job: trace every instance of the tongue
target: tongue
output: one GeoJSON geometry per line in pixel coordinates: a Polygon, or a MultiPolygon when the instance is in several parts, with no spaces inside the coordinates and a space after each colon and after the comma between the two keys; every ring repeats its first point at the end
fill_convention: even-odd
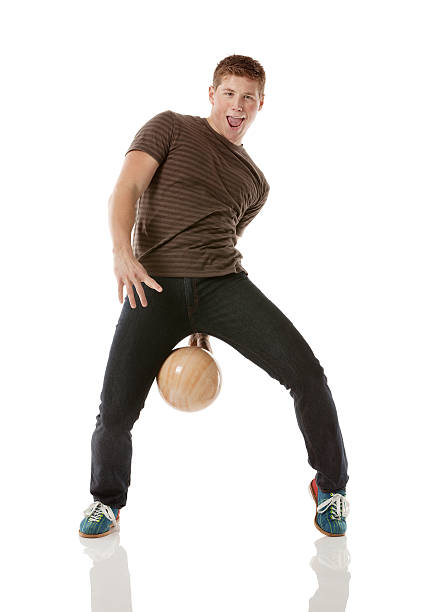
{"type": "Polygon", "coordinates": [[[228,117],[228,121],[231,126],[236,127],[240,125],[243,119],[237,118],[228,117]]]}

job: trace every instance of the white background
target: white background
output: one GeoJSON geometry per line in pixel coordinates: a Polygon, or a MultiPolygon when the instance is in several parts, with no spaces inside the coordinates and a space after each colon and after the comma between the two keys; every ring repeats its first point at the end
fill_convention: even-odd
{"type": "Polygon", "coordinates": [[[425,2],[406,1],[306,2],[201,3],[18,2],[3,10],[1,32],[3,96],[1,117],[2,217],[2,441],[3,597],[8,609],[182,611],[307,610],[323,576],[309,565],[349,552],[350,564],[337,571],[327,605],[313,600],[311,610],[345,609],[338,594],[349,583],[348,611],[423,607],[426,601],[427,503],[427,326],[428,88],[428,22],[425,2]],[[282,386],[224,342],[212,337],[212,348],[223,372],[223,387],[216,402],[200,413],[182,413],[167,406],[154,384],[134,429],[132,481],[118,534],[82,543],[77,528],[89,503],[90,447],[108,352],[120,310],[107,219],[107,202],[133,136],[150,117],[164,110],[207,117],[211,109],[207,93],[217,62],[234,53],[252,56],[262,64],[267,75],[265,104],[242,142],[271,185],[269,200],[237,244],[250,278],[295,324],[322,363],[336,404],[349,462],[348,498],[351,507],[346,538],[325,538],[313,525],[315,507],[306,490],[313,474],[295,417],[292,398],[282,386]]]}

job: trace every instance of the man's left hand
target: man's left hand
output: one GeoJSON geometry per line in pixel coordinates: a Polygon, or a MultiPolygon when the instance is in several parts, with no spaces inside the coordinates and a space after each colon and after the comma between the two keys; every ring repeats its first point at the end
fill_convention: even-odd
{"type": "Polygon", "coordinates": [[[207,350],[212,353],[212,349],[209,341],[209,337],[207,334],[201,333],[195,333],[190,336],[189,342],[189,346],[196,346],[207,350]]]}

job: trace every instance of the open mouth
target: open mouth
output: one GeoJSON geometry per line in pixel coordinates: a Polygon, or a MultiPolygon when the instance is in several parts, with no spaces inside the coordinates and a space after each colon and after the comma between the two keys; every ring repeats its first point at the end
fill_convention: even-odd
{"type": "Polygon", "coordinates": [[[234,129],[236,129],[240,127],[244,120],[244,118],[235,118],[231,116],[227,116],[227,120],[230,127],[234,129]]]}

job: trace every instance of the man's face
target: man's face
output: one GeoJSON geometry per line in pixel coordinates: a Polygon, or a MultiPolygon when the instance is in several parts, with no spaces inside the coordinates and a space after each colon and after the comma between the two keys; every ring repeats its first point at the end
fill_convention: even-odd
{"type": "Polygon", "coordinates": [[[229,75],[224,77],[221,83],[215,93],[213,85],[209,87],[209,98],[212,105],[211,115],[207,119],[212,128],[223,135],[234,144],[241,145],[241,141],[244,135],[254,120],[257,113],[263,106],[264,96],[259,97],[257,81],[241,76],[229,75]],[[229,122],[228,117],[244,117],[238,127],[233,126],[232,123],[240,123],[233,121],[229,122]]]}

